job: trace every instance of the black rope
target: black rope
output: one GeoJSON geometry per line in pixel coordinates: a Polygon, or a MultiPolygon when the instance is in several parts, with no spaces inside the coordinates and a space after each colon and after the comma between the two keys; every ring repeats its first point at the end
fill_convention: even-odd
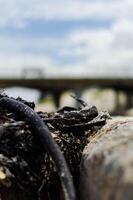
{"type": "Polygon", "coordinates": [[[58,146],[53,139],[49,130],[43,121],[35,111],[28,106],[23,103],[12,98],[6,97],[1,97],[0,100],[0,108],[8,110],[14,113],[19,117],[25,120],[31,127],[34,131],[35,135],[36,133],[40,140],[40,141],[45,149],[48,151],[55,163],[57,170],[57,172],[60,177],[64,193],[65,199],[68,200],[75,200],[76,198],[75,191],[71,175],[67,166],[65,159],[60,150],[58,146]]]}

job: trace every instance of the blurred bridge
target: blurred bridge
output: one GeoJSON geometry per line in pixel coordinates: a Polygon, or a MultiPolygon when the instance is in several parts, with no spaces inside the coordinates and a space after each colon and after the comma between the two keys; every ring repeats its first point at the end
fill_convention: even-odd
{"type": "MultiPolygon", "coordinates": [[[[26,78],[24,77],[20,79],[16,78],[6,78],[0,79],[0,88],[4,88],[17,86],[21,87],[32,88],[37,89],[41,91],[41,97],[39,98],[43,98],[46,93],[51,93],[53,96],[57,107],[59,106],[60,98],[61,94],[65,91],[70,90],[70,89],[75,91],[78,95],[83,91],[88,88],[94,86],[94,87],[103,88],[113,88],[118,94],[120,90],[121,91],[122,91],[126,94],[127,98],[127,103],[126,107],[129,108],[133,106],[132,103],[133,80],[133,78],[100,78],[96,77],[82,78],[59,78],[61,77],[55,78],[26,78]]],[[[119,96],[117,99],[117,110],[119,107],[119,96]]]]}
{"type": "Polygon", "coordinates": [[[104,87],[112,88],[122,90],[133,90],[133,78],[100,78],[96,77],[82,78],[63,78],[57,77],[59,78],[19,78],[21,79],[15,78],[1,78],[0,81],[0,86],[1,88],[17,86],[24,87],[33,88],[38,89],[42,91],[56,91],[72,89],[84,89],[91,86],[104,87]]]}

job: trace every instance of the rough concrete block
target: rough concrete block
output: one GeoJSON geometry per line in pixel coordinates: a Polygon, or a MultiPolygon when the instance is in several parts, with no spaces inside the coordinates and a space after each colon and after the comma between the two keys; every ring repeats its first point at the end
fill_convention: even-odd
{"type": "Polygon", "coordinates": [[[99,131],[93,136],[89,138],[90,142],[89,143],[84,150],[82,158],[81,167],[81,184],[80,195],[82,200],[133,200],[133,118],[115,118],[115,119],[108,121],[106,125],[99,131]]]}

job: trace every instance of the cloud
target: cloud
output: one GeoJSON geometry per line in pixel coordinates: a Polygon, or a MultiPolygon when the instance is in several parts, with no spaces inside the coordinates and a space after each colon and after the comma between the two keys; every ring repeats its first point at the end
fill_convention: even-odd
{"type": "Polygon", "coordinates": [[[132,76],[131,70],[132,72],[133,54],[133,24],[132,20],[122,18],[114,23],[112,25],[110,28],[90,29],[78,30],[73,31],[68,37],[67,40],[67,44],[69,44],[66,48],[60,49],[60,54],[68,58],[73,54],[73,56],[77,56],[77,58],[80,58],[80,64],[83,68],[83,70],[87,74],[97,74],[121,75],[119,74],[132,76]]]}
{"type": "Polygon", "coordinates": [[[133,0],[96,0],[92,1],[86,0],[69,0],[65,1],[59,0],[28,0],[30,1],[22,0],[11,0],[10,1],[4,0],[0,0],[0,26],[10,26],[25,28],[31,21],[40,20],[57,20],[55,21],[62,20],[73,20],[95,20],[93,19],[102,20],[113,20],[109,27],[85,28],[80,27],[76,29],[72,28],[65,34],[60,37],[48,36],[50,37],[38,36],[32,37],[20,35],[22,36],[11,35],[5,36],[0,35],[0,67],[6,67],[11,66],[15,68],[30,67],[30,66],[34,67],[38,66],[46,69],[47,73],[53,75],[60,74],[69,75],[80,74],[84,75],[98,74],[107,73],[111,75],[115,70],[115,74],[120,73],[129,73],[131,76],[130,69],[132,68],[133,58],[133,0]]]}
{"type": "Polygon", "coordinates": [[[6,67],[11,66],[19,69],[25,67],[40,67],[44,68],[47,74],[56,75],[70,75],[79,74],[86,75],[90,75],[95,73],[100,74],[106,73],[112,74],[115,70],[115,74],[120,73],[126,73],[131,75],[130,70],[132,69],[133,57],[133,24],[132,20],[122,18],[122,19],[115,21],[110,28],[105,28],[91,29],[93,28],[72,30],[66,35],[62,36],[62,38],[56,38],[46,37],[48,38],[40,37],[34,38],[24,37],[0,36],[0,67],[6,67]],[[48,50],[53,52],[53,55],[47,52],[48,50]]]}
{"type": "Polygon", "coordinates": [[[120,18],[122,16],[128,16],[133,17],[132,11],[133,9],[133,4],[132,0],[111,0],[107,1],[103,0],[96,0],[92,1],[88,0],[66,0],[68,1],[56,0],[22,0],[16,1],[18,0],[0,0],[0,26],[5,27],[18,27],[22,28],[29,24],[32,21],[40,20],[45,21],[51,21],[80,20],[116,20],[120,18]]]}
{"type": "Polygon", "coordinates": [[[0,53],[0,72],[2,76],[17,76],[21,77],[21,76],[23,73],[23,69],[30,69],[31,72],[30,72],[33,76],[35,75],[34,70],[35,69],[40,69],[42,70],[42,74],[46,75],[53,74],[55,70],[54,69],[52,61],[50,58],[43,55],[39,55],[33,56],[35,55],[28,53],[30,54],[16,53],[0,53]],[[33,75],[32,72],[32,68],[33,70],[33,75]]]}
{"type": "Polygon", "coordinates": [[[45,36],[40,37],[40,36],[35,37],[31,36],[26,36],[20,35],[22,36],[16,36],[16,34],[12,35],[0,35],[0,53],[3,52],[7,53],[10,52],[20,52],[26,54],[27,54],[27,52],[37,53],[39,50],[40,54],[45,52],[43,51],[47,50],[48,51],[49,49],[56,48],[61,45],[61,42],[63,45],[64,40],[48,37],[43,37],[45,36]]]}

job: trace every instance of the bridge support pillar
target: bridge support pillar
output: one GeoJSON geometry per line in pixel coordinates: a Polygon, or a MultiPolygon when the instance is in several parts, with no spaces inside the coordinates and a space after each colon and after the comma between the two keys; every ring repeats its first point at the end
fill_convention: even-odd
{"type": "MultiPolygon", "coordinates": [[[[75,97],[80,98],[82,98],[82,90],[78,89],[80,90],[75,90],[74,93],[75,97]]],[[[81,104],[77,101],[76,100],[75,105],[77,108],[81,106],[81,104]]]]}
{"type": "Polygon", "coordinates": [[[123,103],[123,90],[118,89],[114,89],[115,93],[115,107],[112,113],[112,115],[123,115],[126,109],[127,105],[125,104],[128,104],[124,101],[123,103]]]}
{"type": "Polygon", "coordinates": [[[125,105],[126,109],[129,109],[133,107],[133,95],[131,91],[127,91],[125,92],[126,96],[126,100],[127,98],[126,103],[126,107],[125,105]]]}
{"type": "Polygon", "coordinates": [[[56,108],[59,108],[60,106],[60,100],[62,92],[63,91],[57,91],[52,93],[53,98],[56,108]]]}
{"type": "Polygon", "coordinates": [[[126,110],[132,108],[133,106],[133,96],[132,91],[126,91],[128,90],[124,91],[124,93],[126,96],[126,100],[125,105],[121,105],[120,97],[120,93],[121,91],[117,89],[116,91],[115,89],[116,93],[116,105],[113,113],[114,115],[117,114],[118,115],[119,113],[119,115],[123,114],[126,110]]]}
{"type": "Polygon", "coordinates": [[[115,90],[116,93],[115,98],[115,107],[113,115],[114,114],[121,114],[122,110],[122,108],[120,102],[120,91],[119,90],[115,90]]]}

